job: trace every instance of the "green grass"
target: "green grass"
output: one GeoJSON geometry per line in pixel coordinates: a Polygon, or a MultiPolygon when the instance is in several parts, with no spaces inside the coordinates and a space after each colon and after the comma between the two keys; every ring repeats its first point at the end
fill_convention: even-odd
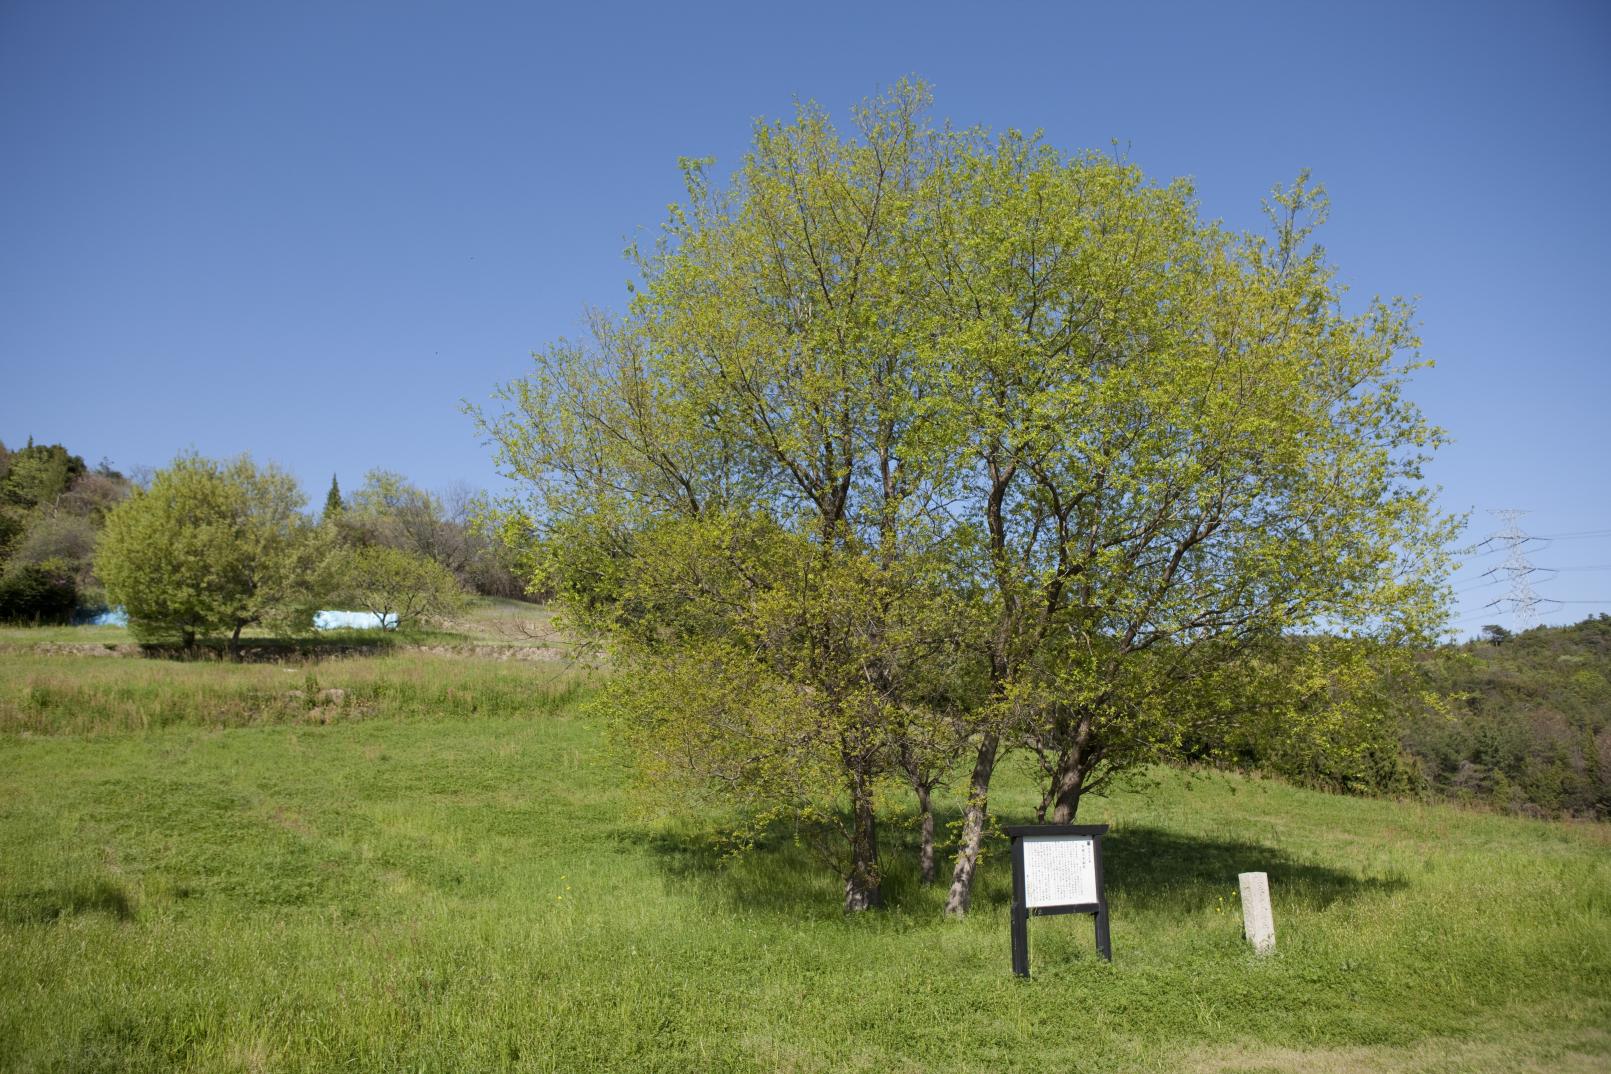
{"type": "MultiPolygon", "coordinates": [[[[712,820],[669,819],[653,796],[631,791],[576,703],[573,681],[540,664],[403,655],[285,668],[0,654],[0,1070],[867,1071],[1605,1070],[1611,1063],[1611,837],[1606,828],[1328,796],[1252,779],[1156,772],[1154,784],[1088,803],[1080,820],[1113,824],[1106,851],[1116,962],[1096,960],[1087,919],[1036,919],[1031,926],[1034,980],[1010,977],[1006,907],[1011,883],[999,842],[983,868],[973,916],[959,924],[940,919],[941,894],[915,882],[909,827],[886,826],[889,910],[846,920],[835,885],[782,832],[745,857],[723,856],[712,820]],[[1279,951],[1260,961],[1241,942],[1235,873],[1255,867],[1271,873],[1279,951]],[[350,704],[281,704],[311,673],[350,704]],[[18,708],[39,687],[45,703],[18,708]]],[[[1003,819],[1026,819],[1037,796],[1027,776],[1010,769],[996,799],[1003,819]]]]}
{"type": "Polygon", "coordinates": [[[0,733],[91,734],[154,730],[179,725],[219,728],[268,724],[349,722],[375,717],[461,720],[475,716],[548,711],[567,700],[580,678],[557,664],[467,660],[432,653],[386,652],[374,657],[305,662],[230,665],[211,661],[74,657],[28,652],[0,652],[0,733]]]}
{"type": "Polygon", "coordinates": [[[106,626],[24,626],[0,624],[0,646],[5,649],[28,648],[43,644],[119,645],[132,643],[132,636],[126,627],[106,626]]]}

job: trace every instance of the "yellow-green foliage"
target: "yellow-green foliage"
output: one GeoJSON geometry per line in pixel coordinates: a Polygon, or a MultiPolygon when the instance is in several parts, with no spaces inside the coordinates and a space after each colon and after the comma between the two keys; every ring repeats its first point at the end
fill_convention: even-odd
{"type": "Polygon", "coordinates": [[[852,870],[870,874],[871,784],[898,768],[913,713],[943,714],[955,733],[926,738],[944,758],[972,734],[990,761],[999,741],[1038,752],[1060,820],[1106,775],[1178,749],[1192,685],[1258,642],[1317,626],[1396,640],[1428,636],[1442,611],[1443,541],[1450,532],[1418,470],[1441,436],[1402,394],[1417,344],[1406,304],[1378,301],[1350,314],[1312,230],[1326,215],[1324,192],[1306,178],[1272,196],[1268,235],[1239,235],[1201,217],[1188,183],[1152,184],[1137,168],[1098,153],[1069,154],[1012,131],[1002,136],[929,124],[925,88],[907,83],[857,110],[851,136],[809,105],[792,122],[761,124],[730,186],[718,188],[703,162],[687,162],[687,196],[650,252],[628,316],[596,322],[591,345],[557,344],[503,394],[511,409],[484,424],[529,497],[510,506],[508,526],[576,629],[615,649],[638,700],[621,711],[651,719],[635,744],[746,799],[785,791],[778,807],[799,810],[806,776],[815,808],[849,802],[852,870]],[[711,742],[782,767],[781,780],[750,767],[738,778],[711,742]],[[745,712],[757,698],[792,715],[745,712]],[[714,681],[753,684],[735,692],[700,688],[714,681]]]}
{"type": "Polygon", "coordinates": [[[193,639],[215,634],[239,634],[245,627],[262,623],[293,631],[308,628],[319,597],[315,580],[326,555],[322,533],[300,512],[306,501],[292,477],[272,465],[260,468],[243,456],[225,464],[188,454],[155,475],[148,489],[138,490],[109,514],[96,554],[96,567],[112,603],[125,606],[132,631],[142,639],[193,639]]]}
{"type": "Polygon", "coordinates": [[[462,613],[468,605],[468,595],[450,570],[428,556],[382,545],[371,545],[349,549],[334,559],[334,587],[343,599],[373,613],[386,623],[399,627],[411,627],[430,622],[440,622],[462,613]]]}

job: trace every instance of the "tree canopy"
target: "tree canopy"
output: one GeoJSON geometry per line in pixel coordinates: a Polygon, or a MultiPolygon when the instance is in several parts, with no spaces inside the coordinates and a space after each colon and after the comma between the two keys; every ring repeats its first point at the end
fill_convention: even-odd
{"type": "Polygon", "coordinates": [[[341,500],[333,477],[324,517],[335,524],[345,543],[353,547],[386,547],[434,561],[457,578],[462,585],[485,595],[522,598],[525,591],[507,563],[507,549],[480,531],[475,518],[480,495],[461,483],[435,493],[420,488],[399,474],[378,468],[367,473],[363,485],[346,500],[341,500]]]}
{"type": "Polygon", "coordinates": [[[382,545],[348,549],[335,562],[340,596],[377,616],[380,624],[393,629],[416,626],[422,622],[446,618],[463,610],[467,595],[451,572],[429,557],[382,545]]]}
{"type": "Polygon", "coordinates": [[[224,463],[188,454],[154,475],[148,488],[139,490],[109,514],[95,563],[111,600],[126,607],[132,631],[143,640],[178,639],[189,645],[199,637],[226,633],[236,643],[244,627],[264,623],[289,631],[308,628],[319,598],[319,574],[328,554],[318,530],[302,512],[306,501],[293,477],[272,465],[259,468],[246,456],[224,463]]]}
{"type": "Polygon", "coordinates": [[[1440,437],[1403,393],[1417,345],[1406,303],[1374,301],[1351,314],[1313,230],[1326,216],[1324,192],[1305,177],[1270,198],[1268,233],[1241,235],[1202,218],[1188,183],[1152,184],[1135,166],[1099,153],[1066,153],[1014,131],[998,136],[928,122],[926,89],[907,83],[855,111],[856,133],[841,136],[823,111],[806,105],[791,123],[762,123],[731,184],[718,185],[705,162],[684,162],[688,190],[654,249],[638,253],[642,279],[625,316],[595,318],[590,341],[555,344],[502,393],[508,409],[483,420],[506,469],[528,492],[507,505],[511,533],[536,536],[528,559],[576,628],[609,648],[624,669],[610,700],[619,727],[653,778],[743,802],[760,821],[787,814],[812,832],[845,880],[847,909],[878,904],[877,786],[904,781],[921,802],[965,752],[973,758],[949,908],[965,911],[999,752],[1022,746],[1042,761],[1052,819],[1072,820],[1082,793],[1184,741],[1191,686],[1282,635],[1322,630],[1397,640],[1427,636],[1440,620],[1447,520],[1436,513],[1418,469],[1440,437]]]}

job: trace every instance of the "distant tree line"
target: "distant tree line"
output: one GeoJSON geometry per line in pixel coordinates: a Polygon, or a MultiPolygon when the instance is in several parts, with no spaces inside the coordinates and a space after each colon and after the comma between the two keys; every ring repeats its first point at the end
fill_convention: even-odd
{"type": "Polygon", "coordinates": [[[1440,648],[1422,658],[1424,681],[1447,702],[1439,707],[1421,706],[1408,714],[1401,733],[1404,750],[1414,763],[1416,776],[1435,793],[1464,800],[1485,801],[1508,811],[1539,815],[1569,814],[1611,819],[1611,616],[1602,614],[1569,626],[1547,627],[1440,648]]]}
{"type": "Polygon", "coordinates": [[[480,504],[479,494],[461,482],[435,493],[417,487],[395,472],[375,468],[366,475],[363,485],[349,496],[344,497],[334,476],[325,500],[323,518],[338,529],[345,544],[357,547],[386,547],[428,558],[453,574],[465,588],[482,595],[516,599],[526,597],[525,587],[513,569],[512,553],[475,524],[480,504]]]}
{"type": "Polygon", "coordinates": [[[138,638],[192,644],[203,638],[222,637],[235,646],[247,629],[288,635],[310,630],[315,610],[336,603],[373,611],[385,621],[405,626],[447,617],[462,608],[467,593],[515,598],[524,595],[503,545],[481,534],[473,524],[477,497],[462,485],[435,495],[386,470],[373,470],[355,493],[344,498],[334,478],[320,517],[307,513],[307,500],[292,476],[273,465],[260,466],[245,456],[223,462],[186,454],[136,485],[104,463],[93,471],[61,445],[35,446],[13,451],[0,447],[0,622],[58,623],[114,605],[123,607],[138,638]]]}
{"type": "Polygon", "coordinates": [[[1309,785],[1343,792],[1468,802],[1533,816],[1572,816],[1611,819],[1611,616],[1599,615],[1570,626],[1542,627],[1515,634],[1499,626],[1486,627],[1479,640],[1409,649],[1330,639],[1291,641],[1242,666],[1237,675],[1203,683],[1203,696],[1239,714],[1235,720],[1199,722],[1183,744],[1182,757],[1190,761],[1258,770],[1309,785]]]}

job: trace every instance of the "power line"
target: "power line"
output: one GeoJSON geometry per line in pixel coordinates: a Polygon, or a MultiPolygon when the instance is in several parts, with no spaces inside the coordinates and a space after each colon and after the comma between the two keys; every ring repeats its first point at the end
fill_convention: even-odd
{"type": "Polygon", "coordinates": [[[1611,529],[1576,531],[1566,533],[1537,535],[1530,539],[1550,541],[1559,540],[1584,539],[1598,537],[1611,537],[1611,529]]]}
{"type": "MultiPolygon", "coordinates": [[[[1472,546],[1469,552],[1465,553],[1464,558],[1467,562],[1510,551],[1510,545],[1496,543],[1501,535],[1495,534],[1472,546]],[[1493,545],[1481,551],[1485,545],[1493,545]]],[[[1568,540],[1611,538],[1611,531],[1603,531],[1549,536],[1527,535],[1523,537],[1522,544],[1551,543],[1568,540]]]]}

